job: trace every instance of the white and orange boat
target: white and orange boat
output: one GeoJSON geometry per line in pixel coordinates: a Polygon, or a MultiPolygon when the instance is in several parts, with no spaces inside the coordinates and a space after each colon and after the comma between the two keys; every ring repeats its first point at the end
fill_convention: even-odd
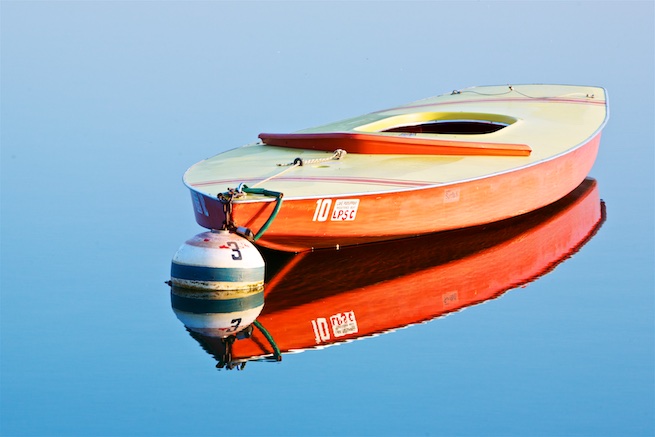
{"type": "Polygon", "coordinates": [[[597,155],[602,131],[608,119],[608,104],[605,89],[597,87],[562,85],[516,85],[473,87],[291,134],[259,134],[261,141],[230,150],[195,164],[184,174],[184,182],[191,191],[196,220],[204,228],[237,230],[243,234],[252,236],[260,247],[293,252],[395,239],[484,224],[521,215],[557,201],[577,187],[589,173],[597,155]]]}
{"type": "MultiPolygon", "coordinates": [[[[588,177],[572,192],[555,203],[521,216],[481,226],[455,230],[420,237],[349,247],[339,250],[306,251],[295,255],[263,250],[267,266],[264,309],[256,320],[260,329],[252,329],[249,335],[228,339],[214,328],[216,315],[215,302],[203,298],[181,301],[171,292],[173,309],[190,333],[219,363],[219,367],[237,368],[250,360],[279,360],[283,354],[322,347],[372,336],[430,320],[498,297],[509,290],[523,286],[550,272],[580,250],[597,232],[605,220],[605,205],[600,199],[596,181],[588,177]],[[197,313],[197,318],[190,317],[188,312],[197,313]]],[[[435,348],[431,338],[424,347],[435,348]]]]}

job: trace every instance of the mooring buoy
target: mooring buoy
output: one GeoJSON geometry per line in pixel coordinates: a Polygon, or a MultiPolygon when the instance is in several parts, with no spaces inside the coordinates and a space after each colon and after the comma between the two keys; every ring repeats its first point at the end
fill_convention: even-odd
{"type": "Polygon", "coordinates": [[[225,230],[200,233],[186,241],[174,255],[171,267],[171,301],[174,312],[180,321],[191,330],[207,335],[219,337],[228,337],[249,327],[261,312],[264,304],[264,287],[265,265],[263,258],[255,246],[245,238],[225,230]]]}

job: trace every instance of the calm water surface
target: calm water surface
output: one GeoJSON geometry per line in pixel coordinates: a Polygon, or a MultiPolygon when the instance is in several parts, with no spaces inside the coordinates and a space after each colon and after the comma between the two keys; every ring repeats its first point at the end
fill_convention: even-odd
{"type": "Polygon", "coordinates": [[[281,2],[1,2],[1,299],[0,436],[353,435],[654,436],[654,305],[654,7],[652,2],[398,2],[325,3],[281,2]],[[215,153],[253,141],[259,132],[293,131],[469,86],[508,83],[565,83],[599,85],[608,89],[611,115],[591,177],[569,197],[547,209],[507,223],[369,247],[285,257],[268,253],[266,304],[259,320],[283,353],[281,362],[271,358],[274,348],[257,328],[250,338],[236,341],[227,355],[224,343],[182,323],[168,287],[171,257],[186,239],[202,231],[194,222],[191,202],[180,178],[188,166],[215,153]]]}

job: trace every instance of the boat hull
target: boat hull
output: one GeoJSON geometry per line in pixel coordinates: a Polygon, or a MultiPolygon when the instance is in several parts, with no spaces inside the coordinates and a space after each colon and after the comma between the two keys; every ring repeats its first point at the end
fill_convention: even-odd
{"type": "MultiPolygon", "coordinates": [[[[582,184],[558,202],[527,215],[477,228],[470,228],[393,242],[353,247],[337,251],[308,252],[287,256],[274,252],[263,251],[267,266],[267,276],[265,288],[266,303],[258,321],[265,327],[281,353],[318,348],[388,332],[433,319],[499,297],[508,290],[521,288],[551,271],[581,249],[597,232],[605,220],[605,209],[595,179],[586,179],[582,184]]],[[[251,338],[234,341],[229,355],[232,362],[273,357],[276,353],[271,343],[261,331],[254,330],[251,338]]],[[[225,357],[226,341],[189,326],[191,334],[216,358],[225,357]]]]}
{"type": "MultiPolygon", "coordinates": [[[[261,246],[277,250],[296,252],[395,239],[490,223],[523,214],[553,203],[571,192],[585,179],[592,167],[598,152],[601,135],[600,131],[579,146],[557,156],[514,170],[458,182],[435,185],[409,190],[390,191],[375,193],[285,199],[277,215],[256,243],[261,246]]],[[[231,219],[233,225],[247,228],[256,233],[263,227],[275,210],[275,199],[261,197],[259,200],[233,201],[231,219]]],[[[224,227],[226,221],[225,204],[216,197],[211,197],[191,188],[196,220],[204,228],[217,229],[224,227]]]]}

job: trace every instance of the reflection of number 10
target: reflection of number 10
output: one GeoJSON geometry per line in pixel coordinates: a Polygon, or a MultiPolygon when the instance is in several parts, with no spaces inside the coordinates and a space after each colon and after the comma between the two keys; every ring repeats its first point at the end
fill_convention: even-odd
{"type": "Polygon", "coordinates": [[[316,207],[312,221],[326,221],[328,217],[331,205],[331,199],[318,199],[316,202],[316,207]]]}
{"type": "Polygon", "coordinates": [[[326,318],[318,318],[311,321],[315,337],[316,344],[318,344],[322,341],[327,341],[330,339],[330,335],[328,326],[326,318]]]}

